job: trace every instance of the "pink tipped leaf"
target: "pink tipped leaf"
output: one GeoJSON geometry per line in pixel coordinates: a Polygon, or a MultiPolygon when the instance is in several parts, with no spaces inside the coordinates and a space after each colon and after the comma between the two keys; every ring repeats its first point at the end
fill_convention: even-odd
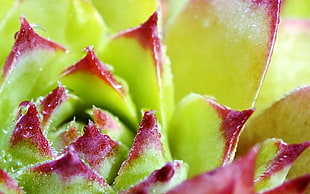
{"type": "MultiPolygon", "coordinates": [[[[7,59],[3,68],[2,79],[2,83],[0,89],[0,111],[1,115],[10,115],[18,105],[19,102],[32,99],[44,95],[48,92],[57,84],[58,75],[60,69],[64,68],[62,63],[59,61],[62,61],[66,51],[63,47],[40,36],[35,32],[26,19],[22,16],[20,29],[15,36],[15,43],[10,54],[7,59]]],[[[5,128],[10,124],[5,121],[11,121],[12,118],[2,118],[3,122],[0,123],[1,128],[5,128]]]]}
{"type": "Polygon", "coordinates": [[[282,141],[274,139],[266,141],[261,147],[259,151],[256,163],[255,178],[255,189],[260,192],[263,191],[268,190],[277,186],[281,185],[284,181],[289,170],[293,164],[297,159],[310,145],[310,141],[299,144],[292,144],[288,145],[282,141]]]}
{"type": "Polygon", "coordinates": [[[169,130],[169,140],[171,143],[171,149],[175,158],[183,160],[191,166],[189,170],[189,176],[196,175],[216,168],[227,164],[233,160],[239,136],[244,124],[254,111],[252,109],[241,111],[235,111],[220,105],[210,98],[196,94],[190,94],[180,102],[176,110],[171,127],[169,130]]]}
{"type": "Polygon", "coordinates": [[[157,119],[153,110],[145,112],[138,131],[133,144],[128,155],[128,157],[123,163],[114,182],[114,185],[117,191],[121,191],[129,189],[133,185],[137,184],[141,180],[142,180],[152,173],[153,171],[162,167],[170,158],[167,152],[168,150],[163,146],[162,139],[162,135],[159,131],[159,127],[157,119]]]}
{"type": "Polygon", "coordinates": [[[71,149],[72,146],[81,158],[86,161],[89,166],[107,180],[107,182],[112,182],[116,175],[116,173],[120,166],[123,161],[124,161],[127,154],[127,148],[117,142],[113,140],[108,136],[100,133],[99,129],[97,129],[94,123],[90,122],[86,127],[84,134],[71,144],[67,149],[71,149]]]}
{"type": "Polygon", "coordinates": [[[170,65],[167,60],[165,54],[158,30],[158,13],[154,12],[144,23],[137,27],[122,32],[118,34],[109,41],[104,51],[103,56],[104,61],[112,65],[115,69],[115,73],[123,77],[128,82],[131,94],[134,102],[137,106],[138,110],[153,109],[157,111],[159,122],[165,127],[172,113],[173,99],[173,91],[172,78],[170,70],[170,65]]]}
{"type": "Polygon", "coordinates": [[[87,52],[86,56],[79,61],[74,65],[65,70],[63,73],[61,80],[67,87],[69,89],[74,90],[77,95],[83,99],[89,104],[104,108],[119,116],[125,122],[131,127],[135,127],[137,123],[137,115],[135,107],[131,100],[127,90],[123,87],[125,86],[119,82],[105,64],[102,63],[96,55],[92,47],[85,48],[87,52]]]}
{"type": "Polygon", "coordinates": [[[44,129],[51,119],[52,115],[55,111],[67,98],[67,93],[64,87],[60,85],[59,84],[57,88],[56,88],[46,96],[44,97],[40,103],[41,107],[41,113],[43,117],[41,125],[44,129]]]}
{"type": "Polygon", "coordinates": [[[262,194],[284,194],[282,193],[289,194],[305,194],[309,188],[310,180],[310,175],[308,174],[303,176],[302,176],[285,182],[281,185],[275,188],[261,193],[262,194]]]}
{"type": "Polygon", "coordinates": [[[66,49],[60,45],[59,45],[40,36],[35,32],[28,22],[25,17],[21,17],[21,24],[20,31],[15,34],[15,42],[12,50],[10,54],[7,58],[5,64],[3,68],[3,76],[6,77],[15,67],[20,56],[24,55],[33,50],[38,49],[49,50],[54,52],[58,50],[62,51],[66,51],[66,49]]]}
{"type": "Polygon", "coordinates": [[[40,116],[36,107],[35,103],[25,101],[21,103],[19,109],[18,114],[12,135],[10,141],[10,147],[8,151],[12,156],[14,161],[8,165],[14,165],[14,168],[20,168],[23,166],[40,162],[53,158],[53,153],[48,141],[43,134],[41,127],[40,116]]]}
{"type": "Polygon", "coordinates": [[[57,159],[31,168],[25,171],[19,178],[20,179],[19,183],[23,188],[25,192],[39,193],[46,192],[52,192],[61,193],[65,192],[70,193],[95,192],[111,192],[112,190],[110,186],[106,182],[104,179],[91,169],[81,160],[79,156],[76,152],[73,147],[69,148],[67,153],[57,159]]]}
{"type": "MultiPolygon", "coordinates": [[[[308,86],[297,89],[282,99],[273,104],[273,105],[255,117],[247,124],[245,129],[240,138],[239,148],[240,154],[245,152],[243,151],[250,148],[253,145],[266,139],[271,138],[278,138],[289,144],[298,144],[304,142],[309,141],[310,137],[310,133],[309,132],[310,128],[308,122],[309,122],[310,110],[309,99],[310,101],[310,87],[308,86]]],[[[303,175],[305,171],[308,167],[307,163],[310,163],[309,151],[305,151],[296,162],[292,168],[288,176],[292,178],[303,175]]]]}
{"type": "Polygon", "coordinates": [[[7,173],[4,170],[0,169],[0,193],[11,194],[21,194],[23,193],[21,189],[18,185],[16,181],[7,173]]]}
{"type": "Polygon", "coordinates": [[[89,113],[93,120],[96,125],[96,127],[100,129],[101,133],[105,134],[109,136],[113,139],[122,143],[129,147],[132,145],[133,139],[133,135],[131,131],[116,117],[108,112],[94,106],[91,112],[90,110],[89,113]]]}
{"type": "Polygon", "coordinates": [[[254,194],[254,185],[253,183],[256,154],[255,148],[248,153],[248,154],[228,165],[200,175],[194,177],[185,181],[171,190],[167,192],[167,194],[188,193],[218,194],[239,194],[241,193],[254,194]]]}
{"type": "Polygon", "coordinates": [[[188,166],[184,163],[181,161],[174,161],[166,163],[162,168],[161,168],[152,172],[147,178],[136,185],[131,187],[131,188],[121,193],[128,194],[149,193],[164,193],[179,184],[186,179],[187,175],[188,166]]]}

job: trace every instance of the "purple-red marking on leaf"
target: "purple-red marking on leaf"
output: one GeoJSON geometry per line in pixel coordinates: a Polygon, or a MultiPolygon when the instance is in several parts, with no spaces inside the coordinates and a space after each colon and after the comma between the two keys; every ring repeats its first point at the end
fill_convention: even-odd
{"type": "Polygon", "coordinates": [[[218,194],[228,193],[231,194],[254,194],[254,185],[253,181],[254,175],[255,164],[257,153],[255,148],[248,153],[248,154],[228,165],[217,169],[194,177],[190,179],[185,181],[176,187],[171,190],[167,192],[167,194],[190,193],[218,194]]]}
{"type": "Polygon", "coordinates": [[[47,122],[53,112],[67,97],[66,91],[65,90],[63,86],[59,85],[59,86],[46,96],[41,102],[43,119],[42,122],[42,126],[44,126],[47,122]]]}
{"type": "Polygon", "coordinates": [[[60,134],[60,146],[64,148],[65,147],[69,145],[80,136],[79,135],[77,128],[74,126],[69,126],[69,128],[65,131],[60,134]]]}
{"type": "Polygon", "coordinates": [[[94,51],[91,47],[84,48],[87,52],[86,56],[74,65],[65,70],[63,74],[64,76],[75,73],[76,72],[86,72],[95,75],[101,79],[106,83],[109,85],[119,93],[124,95],[125,91],[122,85],[117,81],[113,75],[103,63],[99,60],[94,51]]]}
{"type": "Polygon", "coordinates": [[[97,174],[86,165],[85,165],[76,152],[73,147],[69,147],[68,152],[60,158],[58,159],[32,168],[32,171],[35,172],[39,173],[39,176],[44,174],[48,175],[52,173],[55,173],[61,175],[63,181],[70,181],[72,177],[73,178],[77,176],[80,176],[92,182],[96,182],[103,186],[107,185],[105,180],[97,174]]]}
{"type": "Polygon", "coordinates": [[[0,184],[2,184],[2,183],[9,189],[15,190],[16,193],[22,193],[22,192],[15,180],[9,176],[10,175],[6,173],[6,172],[1,169],[0,170],[0,184]]]}
{"type": "Polygon", "coordinates": [[[236,145],[238,139],[240,135],[240,133],[246,121],[247,121],[254,111],[253,109],[246,110],[242,111],[236,111],[232,110],[220,105],[213,101],[209,101],[210,105],[215,109],[222,120],[221,128],[224,138],[226,142],[225,144],[225,148],[223,160],[223,165],[227,164],[230,160],[231,154],[236,145]]]}
{"type": "Polygon", "coordinates": [[[259,5],[260,8],[262,6],[266,8],[270,17],[270,39],[269,43],[271,47],[274,45],[274,42],[278,26],[280,19],[279,21],[280,15],[280,8],[282,4],[282,0],[272,0],[274,1],[266,0],[252,0],[253,4],[252,9],[256,9],[259,5]]]}
{"type": "Polygon", "coordinates": [[[284,143],[279,142],[278,145],[279,149],[277,154],[276,156],[271,162],[264,173],[259,177],[257,181],[264,178],[269,177],[276,173],[280,171],[284,168],[288,166],[293,164],[294,162],[300,155],[304,151],[310,146],[310,141],[309,141],[299,144],[292,144],[288,145],[284,143]]]}
{"type": "Polygon", "coordinates": [[[93,118],[96,125],[96,126],[102,130],[106,129],[113,130],[119,130],[120,128],[120,124],[115,121],[114,118],[113,118],[105,112],[101,110],[98,108],[94,107],[93,110],[93,118]]]}
{"type": "Polygon", "coordinates": [[[21,24],[20,31],[15,34],[15,42],[13,48],[11,52],[7,58],[3,68],[3,76],[6,76],[13,67],[15,62],[17,61],[20,56],[28,52],[29,51],[36,49],[41,49],[53,51],[66,51],[66,49],[62,46],[46,39],[40,36],[33,30],[28,22],[25,17],[21,17],[21,24]]]}
{"type": "Polygon", "coordinates": [[[82,159],[83,158],[88,162],[90,166],[96,169],[100,168],[105,158],[111,157],[114,153],[114,152],[118,150],[119,146],[119,144],[111,139],[109,136],[101,134],[99,130],[96,127],[94,123],[90,122],[89,123],[84,134],[69,146],[73,146],[78,153],[82,155],[82,159]]]}
{"type": "Polygon", "coordinates": [[[20,104],[19,108],[18,117],[13,132],[10,142],[11,143],[11,147],[13,147],[18,144],[21,143],[29,144],[35,147],[43,157],[44,156],[52,157],[53,155],[52,151],[49,145],[47,140],[44,136],[42,132],[39,114],[36,107],[34,103],[25,101],[20,104]],[[26,111],[26,113],[25,114],[22,112],[26,111]]]}
{"type": "Polygon", "coordinates": [[[139,129],[135,138],[128,157],[127,161],[130,161],[134,159],[139,157],[144,151],[145,150],[149,149],[154,148],[161,151],[163,150],[161,140],[161,135],[158,130],[158,124],[157,119],[155,113],[155,111],[145,111],[144,115],[140,124],[139,129]]]}
{"type": "Polygon", "coordinates": [[[171,180],[175,174],[177,170],[180,166],[181,165],[179,161],[175,161],[173,162],[169,162],[165,164],[165,166],[160,169],[156,170],[149,176],[143,181],[136,185],[132,187],[127,191],[123,192],[126,193],[135,194],[148,193],[151,186],[157,183],[162,182],[162,183],[167,182],[171,180]]]}
{"type": "Polygon", "coordinates": [[[150,50],[152,52],[152,56],[156,66],[155,66],[157,73],[157,77],[161,78],[162,68],[162,48],[161,41],[158,35],[157,23],[158,19],[158,14],[156,11],[147,21],[136,28],[130,29],[118,35],[116,38],[124,36],[124,37],[133,38],[137,39],[139,41],[143,48],[150,50]]]}
{"type": "Polygon", "coordinates": [[[308,174],[285,182],[281,185],[273,189],[266,191],[260,194],[302,194],[306,192],[310,182],[310,174],[308,174]]]}

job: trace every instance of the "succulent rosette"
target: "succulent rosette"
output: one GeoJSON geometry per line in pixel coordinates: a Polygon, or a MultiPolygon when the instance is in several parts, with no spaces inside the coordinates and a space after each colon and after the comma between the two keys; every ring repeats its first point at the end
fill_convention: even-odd
{"type": "Polygon", "coordinates": [[[219,193],[261,193],[266,194],[289,193],[305,193],[310,182],[309,165],[310,157],[305,150],[310,146],[309,125],[309,102],[310,94],[308,74],[310,39],[310,5],[308,1],[282,0],[146,0],[142,1],[74,0],[41,1],[37,0],[3,0],[0,10],[0,62],[2,69],[0,92],[0,193],[219,193]]]}

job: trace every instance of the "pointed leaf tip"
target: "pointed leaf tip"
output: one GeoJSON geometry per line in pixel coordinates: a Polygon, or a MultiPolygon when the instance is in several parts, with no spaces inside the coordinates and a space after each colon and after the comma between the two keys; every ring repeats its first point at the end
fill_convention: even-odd
{"type": "Polygon", "coordinates": [[[42,156],[52,157],[53,153],[46,138],[44,136],[42,132],[39,114],[35,104],[31,102],[24,101],[20,105],[19,109],[18,116],[10,142],[11,144],[11,148],[13,148],[17,145],[27,143],[25,144],[30,144],[30,146],[35,146],[35,149],[39,151],[42,156]]]}
{"type": "Polygon", "coordinates": [[[24,193],[22,191],[15,180],[7,173],[4,170],[0,169],[0,193],[5,193],[7,191],[12,191],[12,193],[20,194],[24,193]]]}
{"type": "Polygon", "coordinates": [[[176,185],[177,185],[186,178],[186,175],[182,174],[184,173],[184,167],[186,168],[183,162],[179,161],[171,161],[169,162],[168,162],[161,168],[152,172],[147,178],[136,185],[131,187],[130,189],[124,192],[124,194],[130,194],[149,193],[151,192],[156,193],[164,193],[171,188],[172,188],[176,185]]]}
{"type": "Polygon", "coordinates": [[[43,174],[48,174],[55,173],[61,175],[63,181],[70,181],[73,177],[78,176],[82,176],[82,177],[91,181],[95,181],[101,185],[106,185],[106,183],[104,179],[98,175],[93,171],[86,165],[85,165],[76,152],[73,147],[70,147],[67,153],[58,159],[53,161],[42,164],[33,168],[32,169],[33,172],[37,172],[43,174]]]}
{"type": "Polygon", "coordinates": [[[66,70],[63,73],[64,76],[80,71],[88,72],[97,76],[121,94],[122,94],[126,93],[122,85],[117,81],[113,75],[108,69],[99,59],[95,53],[93,48],[91,47],[86,47],[85,50],[87,52],[86,56],[74,65],[70,67],[66,70]]]}
{"type": "Polygon", "coordinates": [[[309,188],[310,180],[310,174],[308,174],[294,179],[292,180],[287,181],[281,185],[273,189],[263,192],[261,193],[264,194],[284,194],[282,193],[291,194],[302,194],[306,193],[308,186],[309,188]]]}
{"type": "Polygon", "coordinates": [[[7,58],[3,68],[3,76],[6,76],[10,71],[13,67],[15,62],[18,60],[19,56],[20,56],[30,51],[38,48],[48,50],[55,51],[59,50],[60,51],[66,51],[66,49],[62,46],[58,44],[48,40],[38,35],[32,28],[28,22],[25,17],[21,17],[21,24],[20,31],[15,34],[15,43],[12,50],[10,54],[7,58]]]}
{"type": "Polygon", "coordinates": [[[209,101],[209,102],[211,106],[215,109],[222,120],[221,127],[220,131],[221,130],[223,134],[224,138],[226,142],[225,147],[225,152],[224,150],[225,155],[223,159],[223,165],[227,164],[232,159],[230,154],[234,153],[235,148],[241,132],[246,122],[253,113],[255,109],[251,109],[242,111],[235,111],[221,105],[212,100],[209,101]]]}
{"type": "Polygon", "coordinates": [[[43,99],[40,104],[41,104],[42,108],[42,115],[43,117],[42,126],[46,125],[53,112],[67,97],[67,94],[65,88],[61,85],[59,84],[57,88],[56,88],[43,99]]]}
{"type": "Polygon", "coordinates": [[[288,166],[291,166],[294,162],[302,153],[304,151],[310,146],[310,141],[309,141],[299,144],[291,144],[289,145],[282,142],[278,142],[278,152],[274,159],[272,160],[267,169],[259,178],[260,179],[268,177],[270,177],[274,174],[282,170],[288,166]]]}
{"type": "Polygon", "coordinates": [[[136,158],[137,157],[142,154],[145,149],[154,148],[159,151],[162,151],[162,144],[160,140],[161,136],[161,135],[158,128],[157,118],[155,114],[155,111],[149,111],[145,112],[142,120],[140,124],[139,129],[135,138],[134,141],[130,154],[130,159],[136,158]]]}
{"type": "Polygon", "coordinates": [[[85,133],[69,146],[73,146],[76,151],[80,154],[83,159],[88,162],[90,166],[96,170],[99,170],[105,159],[113,156],[113,152],[117,151],[119,147],[119,144],[111,139],[110,138],[109,136],[101,134],[99,130],[96,127],[94,123],[90,121],[86,128],[85,133]]]}
{"type": "Polygon", "coordinates": [[[157,72],[156,72],[158,77],[160,78],[162,73],[162,50],[161,46],[162,46],[160,38],[159,38],[157,25],[158,19],[158,13],[156,12],[152,15],[151,15],[147,21],[139,26],[139,27],[131,29],[120,34],[115,38],[124,36],[137,39],[140,43],[142,47],[146,49],[151,51],[154,62],[156,66],[157,72]]]}

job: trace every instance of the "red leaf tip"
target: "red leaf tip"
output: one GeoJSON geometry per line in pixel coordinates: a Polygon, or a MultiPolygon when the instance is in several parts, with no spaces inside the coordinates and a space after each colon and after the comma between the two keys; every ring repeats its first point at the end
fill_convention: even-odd
{"type": "Polygon", "coordinates": [[[113,88],[120,93],[123,94],[125,93],[125,90],[123,86],[117,81],[113,75],[108,69],[108,67],[101,62],[95,53],[93,47],[91,46],[83,49],[87,52],[86,56],[79,61],[74,65],[65,70],[63,73],[64,76],[75,73],[76,72],[84,72],[95,75],[113,88]]]}
{"type": "Polygon", "coordinates": [[[61,51],[66,51],[66,49],[62,46],[44,38],[38,35],[32,28],[28,22],[25,17],[21,17],[21,26],[19,32],[16,33],[14,37],[15,38],[15,42],[12,50],[10,54],[7,58],[3,68],[3,76],[6,76],[10,71],[13,67],[19,57],[32,50],[39,49],[54,51],[60,50],[61,51]]]}
{"type": "Polygon", "coordinates": [[[58,159],[41,165],[37,166],[32,169],[33,172],[37,172],[41,174],[43,173],[47,174],[54,173],[58,174],[62,176],[63,181],[70,181],[71,179],[72,178],[76,176],[80,176],[88,180],[97,182],[101,185],[106,185],[106,183],[104,179],[98,175],[93,171],[86,165],[83,162],[80,158],[75,150],[71,145],[67,151],[67,153],[58,159]]]}
{"type": "Polygon", "coordinates": [[[20,104],[17,119],[13,132],[10,142],[12,147],[20,143],[24,143],[29,144],[36,147],[34,148],[38,150],[43,157],[44,156],[52,157],[53,155],[52,151],[47,140],[44,136],[42,132],[39,113],[34,103],[26,101],[20,104]]]}

